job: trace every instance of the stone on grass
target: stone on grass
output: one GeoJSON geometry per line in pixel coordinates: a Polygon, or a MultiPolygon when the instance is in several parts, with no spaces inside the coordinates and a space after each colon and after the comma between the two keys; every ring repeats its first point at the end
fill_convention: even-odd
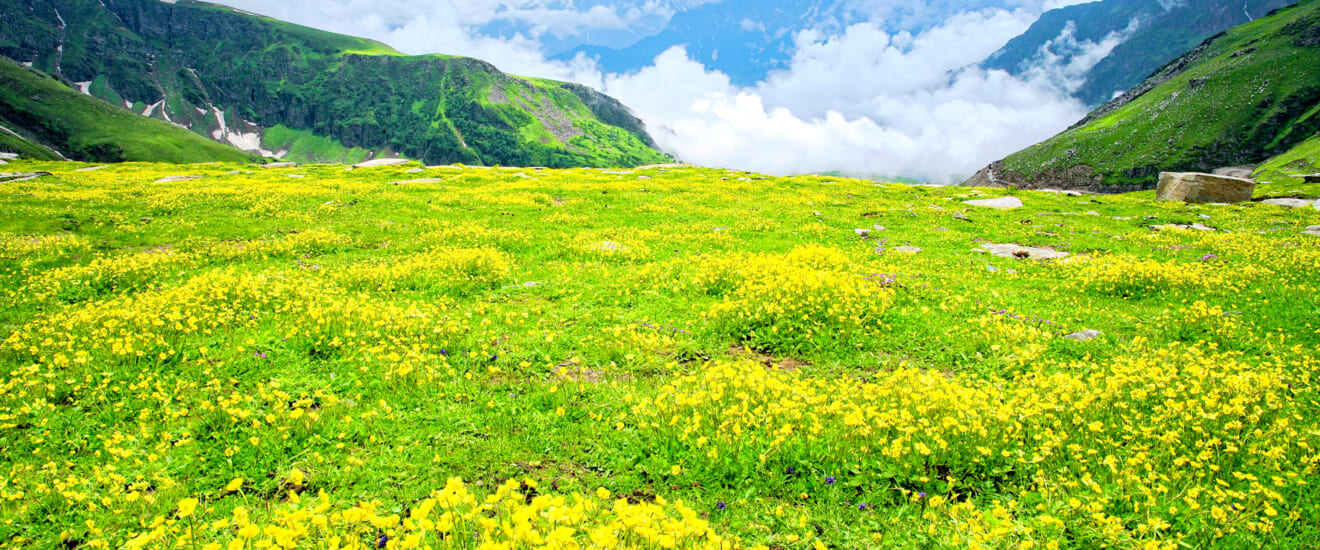
{"type": "Polygon", "coordinates": [[[1251,200],[1257,182],[1247,179],[1192,172],[1161,172],[1156,195],[1156,200],[1177,201],[1192,203],[1237,203],[1251,200]]]}
{"type": "Polygon", "coordinates": [[[598,251],[607,252],[622,252],[627,250],[627,247],[617,242],[607,240],[593,244],[591,248],[598,251]]]}
{"type": "Polygon", "coordinates": [[[1024,206],[1021,200],[1016,197],[1009,196],[992,199],[983,199],[979,200],[963,201],[967,205],[1007,210],[1020,208],[1024,206]]]}
{"type": "Polygon", "coordinates": [[[959,211],[953,214],[953,218],[960,220],[971,222],[972,220],[963,213],[959,211]]]}
{"type": "Polygon", "coordinates": [[[987,250],[993,255],[1001,257],[1010,258],[1049,259],[1058,259],[1068,257],[1070,253],[1058,251],[1051,248],[1033,247],[1029,247],[1011,243],[1005,244],[987,243],[981,245],[981,248],[987,250]]]}
{"type": "Polygon", "coordinates": [[[107,167],[107,165],[98,165],[94,166],[79,168],[74,171],[81,172],[94,171],[103,169],[107,167]]]}
{"type": "Polygon", "coordinates": [[[863,228],[854,229],[854,233],[859,237],[864,239],[869,237],[872,230],[863,228]]]}
{"type": "Polygon", "coordinates": [[[281,168],[298,167],[300,164],[293,162],[276,162],[273,163],[262,165],[262,168],[269,169],[277,168],[281,168]]]}
{"type": "Polygon", "coordinates": [[[1103,332],[1092,329],[1082,331],[1073,333],[1064,336],[1064,338],[1082,341],[1089,341],[1103,335],[1103,332]]]}
{"type": "Polygon", "coordinates": [[[422,183],[435,183],[445,181],[444,178],[422,178],[420,179],[405,180],[388,182],[387,185],[417,184],[422,183]]]}
{"type": "Polygon", "coordinates": [[[185,175],[183,176],[172,176],[161,178],[155,181],[155,183],[165,183],[174,182],[189,181],[198,179],[202,176],[192,175],[185,175]]]}
{"type": "Polygon", "coordinates": [[[397,158],[385,158],[381,159],[375,159],[357,163],[351,166],[357,168],[363,168],[400,165],[408,163],[409,159],[397,158]]]}
{"type": "Polygon", "coordinates": [[[1205,231],[1216,231],[1216,228],[1211,227],[1198,223],[1194,223],[1189,225],[1185,224],[1175,224],[1159,225],[1149,226],[1154,230],[1159,230],[1161,231],[1171,229],[1179,229],[1205,231]]]}
{"type": "Polygon", "coordinates": [[[27,181],[41,177],[53,175],[49,172],[43,171],[36,171],[32,172],[0,172],[0,182],[9,183],[15,183],[27,181]]]}
{"type": "Polygon", "coordinates": [[[1313,200],[1309,199],[1287,198],[1276,198],[1274,199],[1267,199],[1260,202],[1263,204],[1267,204],[1295,208],[1305,207],[1313,204],[1313,200]]]}
{"type": "Polygon", "coordinates": [[[899,246],[891,249],[896,252],[916,254],[922,252],[922,249],[917,247],[911,246],[899,246]]]}

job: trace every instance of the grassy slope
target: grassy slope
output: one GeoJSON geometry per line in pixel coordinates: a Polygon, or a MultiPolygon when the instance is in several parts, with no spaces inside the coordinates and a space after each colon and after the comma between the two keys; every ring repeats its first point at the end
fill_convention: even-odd
{"type": "Polygon", "coordinates": [[[638,165],[664,161],[664,156],[648,146],[649,139],[635,117],[597,117],[582,99],[556,83],[517,79],[477,60],[441,55],[405,56],[381,43],[317,30],[202,2],[165,3],[154,0],[65,0],[58,5],[69,28],[61,34],[52,5],[29,6],[15,0],[0,0],[0,12],[15,15],[17,23],[0,28],[0,53],[35,62],[37,67],[55,72],[57,56],[48,55],[65,35],[60,73],[67,81],[92,81],[92,95],[139,112],[164,98],[166,105],[152,116],[177,122],[206,137],[220,129],[213,107],[222,109],[227,130],[243,133],[254,131],[244,120],[263,128],[284,127],[324,139],[296,143],[287,132],[264,140],[275,149],[315,150],[316,160],[343,161],[358,159],[360,152],[400,154],[432,164],[445,163],[570,166],[579,165],[638,165]],[[545,121],[565,117],[590,136],[591,148],[565,143],[547,130],[545,121]],[[516,104],[490,105],[482,85],[529,93],[528,109],[516,104]],[[538,112],[544,102],[560,114],[538,112]],[[609,125],[623,126],[629,131],[617,132],[609,125]],[[590,124],[596,117],[608,124],[590,124]]]}
{"type": "Polygon", "coordinates": [[[32,140],[53,148],[70,159],[96,161],[146,161],[169,162],[244,161],[251,157],[237,149],[211,141],[166,123],[135,115],[79,93],[46,75],[0,59],[0,116],[7,121],[6,126],[32,140]]]}
{"type": "MultiPolygon", "coordinates": [[[[1051,548],[1311,548],[1320,540],[1320,503],[1312,497],[1320,468],[1320,308],[1320,238],[1300,233],[1320,212],[1255,204],[1218,206],[1155,202],[1150,194],[1075,197],[1012,190],[1027,206],[1017,211],[977,210],[958,201],[1006,191],[913,187],[827,177],[772,178],[697,168],[615,174],[597,170],[414,169],[416,165],[346,171],[340,165],[258,170],[250,165],[121,165],[75,173],[76,164],[22,162],[14,170],[51,170],[56,176],[8,185],[0,202],[0,518],[0,544],[15,547],[123,546],[133,537],[148,547],[203,547],[253,535],[249,547],[286,535],[302,547],[326,547],[333,532],[351,545],[401,547],[415,534],[435,548],[470,548],[517,533],[514,511],[577,492],[585,496],[526,515],[543,538],[557,513],[583,548],[617,535],[641,547],[659,547],[658,534],[684,532],[636,508],[652,502],[672,518],[690,508],[687,526],[778,548],[1051,548]],[[458,503],[457,535],[442,538],[426,500],[459,476],[489,512],[458,503]],[[1039,262],[993,257],[975,249],[985,241],[1057,247],[1075,254],[1069,262],[1039,262]],[[1151,231],[1151,225],[1196,222],[1219,227],[1217,232],[1151,231]],[[1087,328],[1105,332],[1099,340],[1080,343],[1060,336],[1087,328]],[[180,183],[153,183],[167,175],[204,176],[180,183]],[[853,228],[887,226],[863,241],[853,228]],[[921,247],[918,256],[893,251],[899,244],[921,247]]],[[[1320,197],[1320,185],[1263,188],[1320,197]]]]}
{"type": "Polygon", "coordinates": [[[1271,159],[1260,165],[1252,176],[1256,179],[1270,181],[1279,184],[1297,184],[1303,182],[1301,175],[1320,173],[1320,134],[1317,135],[1299,144],[1287,152],[1271,159]]]}
{"type": "Polygon", "coordinates": [[[1017,175],[1008,179],[1029,179],[1042,173],[1086,164],[1103,176],[1105,185],[1152,186],[1160,170],[1206,170],[1230,165],[1257,163],[1286,150],[1301,140],[1320,124],[1312,111],[1320,97],[1320,64],[1314,63],[1320,48],[1295,45],[1300,38],[1283,30],[1290,24],[1320,26],[1320,2],[1310,0],[1233,30],[1215,40],[1192,67],[1113,112],[1005,158],[1002,169],[1017,175]]]}

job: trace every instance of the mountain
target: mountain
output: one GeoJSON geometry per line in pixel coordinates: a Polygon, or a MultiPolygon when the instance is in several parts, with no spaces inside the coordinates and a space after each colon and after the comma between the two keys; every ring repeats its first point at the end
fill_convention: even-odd
{"type": "Polygon", "coordinates": [[[1320,132],[1320,0],[1306,0],[1207,40],[1166,65],[1137,86],[1094,111],[1067,131],[988,166],[967,183],[977,185],[1010,185],[1031,188],[1051,187],[1119,191],[1154,187],[1160,171],[1209,170],[1222,167],[1260,163],[1292,149],[1320,132]]]}
{"type": "Polygon", "coordinates": [[[624,166],[664,161],[639,120],[617,101],[584,86],[508,75],[479,60],[441,55],[405,56],[378,42],[315,30],[221,6],[186,0],[170,3],[154,0],[0,0],[6,23],[0,27],[0,53],[54,75],[87,94],[246,150],[297,161],[354,161],[373,155],[401,155],[431,163],[569,166],[624,166]]]}
{"type": "Polygon", "coordinates": [[[1244,24],[1273,10],[1297,2],[1292,0],[1104,0],[1047,11],[1027,30],[990,56],[982,65],[985,69],[1001,69],[1015,75],[1024,75],[1048,58],[1061,67],[1078,60],[1086,66],[1085,56],[1105,53],[1104,48],[1113,47],[1078,78],[1074,95],[1088,105],[1096,106],[1139,83],[1153,71],[1210,36],[1237,25],[1244,24]]]}
{"type": "Polygon", "coordinates": [[[45,73],[18,65],[11,60],[0,58],[0,151],[19,153],[23,157],[50,160],[65,159],[96,162],[144,161],[181,163],[215,161],[247,162],[252,160],[251,156],[233,147],[217,143],[170,124],[138,115],[77,92],[45,73]]]}

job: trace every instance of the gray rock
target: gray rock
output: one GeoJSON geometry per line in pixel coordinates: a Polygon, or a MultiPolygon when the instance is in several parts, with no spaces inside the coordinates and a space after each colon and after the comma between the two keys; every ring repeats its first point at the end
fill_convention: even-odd
{"type": "Polygon", "coordinates": [[[303,174],[289,174],[288,177],[291,178],[302,178],[307,177],[303,174]]]}
{"type": "Polygon", "coordinates": [[[386,184],[391,185],[413,184],[422,183],[435,183],[445,181],[444,178],[420,178],[422,179],[405,180],[389,182],[386,184]]]}
{"type": "Polygon", "coordinates": [[[960,211],[953,214],[953,218],[960,220],[971,222],[972,220],[960,211]]]}
{"type": "Polygon", "coordinates": [[[892,248],[893,251],[903,253],[909,253],[914,254],[921,253],[922,249],[917,247],[911,246],[900,246],[892,248]]]}
{"type": "Polygon", "coordinates": [[[1314,225],[1310,226],[1309,226],[1304,230],[1309,231],[1320,231],[1320,225],[1314,225]]]}
{"type": "Polygon", "coordinates": [[[854,229],[854,233],[859,237],[864,239],[869,237],[872,230],[863,228],[854,229]]]}
{"type": "Polygon", "coordinates": [[[1295,208],[1305,207],[1313,204],[1313,201],[1309,199],[1285,198],[1277,198],[1275,199],[1267,199],[1260,202],[1263,204],[1267,204],[1295,208]]]}
{"type": "Polygon", "coordinates": [[[878,225],[874,225],[873,227],[875,231],[886,231],[887,229],[886,227],[878,225]]]}
{"type": "Polygon", "coordinates": [[[363,168],[400,165],[408,163],[409,159],[397,158],[385,158],[381,159],[374,159],[354,164],[353,167],[358,168],[363,168]]]}
{"type": "Polygon", "coordinates": [[[10,183],[14,183],[27,181],[41,177],[53,175],[49,172],[43,171],[35,171],[33,172],[4,172],[0,173],[0,182],[10,183]]]}
{"type": "Polygon", "coordinates": [[[1009,196],[992,199],[986,199],[967,201],[963,203],[968,205],[1007,210],[1020,208],[1024,206],[1021,200],[1016,197],[1009,196]]]}
{"type": "Polygon", "coordinates": [[[161,178],[155,181],[155,183],[164,183],[186,181],[195,180],[200,178],[202,176],[192,175],[186,175],[184,176],[172,176],[161,178]]]}
{"type": "Polygon", "coordinates": [[[94,171],[103,169],[107,167],[107,165],[97,165],[99,166],[94,166],[79,168],[74,171],[83,172],[94,171]]]}
{"type": "Polygon", "coordinates": [[[1066,257],[1071,254],[1055,250],[1050,248],[1028,247],[1012,243],[1004,244],[987,243],[981,245],[981,248],[986,250],[996,256],[1008,258],[1053,259],[1058,259],[1066,257]]]}
{"type": "Polygon", "coordinates": [[[1105,333],[1092,329],[1081,331],[1063,336],[1066,338],[1081,341],[1089,341],[1095,339],[1104,334],[1105,333]]]}
{"type": "Polygon", "coordinates": [[[813,211],[812,214],[816,217],[821,217],[822,215],[823,214],[818,211],[813,211]]]}
{"type": "Polygon", "coordinates": [[[1313,231],[1307,230],[1309,231],[1303,231],[1300,233],[1315,236],[1320,236],[1320,231],[1313,231]]]}
{"type": "Polygon", "coordinates": [[[1156,200],[1177,201],[1192,203],[1236,203],[1250,200],[1257,182],[1247,179],[1192,172],[1183,173],[1173,172],[1161,172],[1156,195],[1156,200]]]}
{"type": "Polygon", "coordinates": [[[1211,227],[1198,223],[1194,223],[1189,225],[1183,224],[1172,224],[1151,226],[1151,229],[1155,230],[1180,229],[1185,229],[1203,231],[1216,231],[1216,228],[1211,227]]]}
{"type": "Polygon", "coordinates": [[[262,165],[262,168],[269,169],[277,168],[281,168],[298,167],[300,164],[293,162],[276,162],[273,163],[262,165]]]}
{"type": "Polygon", "coordinates": [[[620,252],[628,250],[626,246],[616,242],[607,240],[593,244],[591,248],[595,250],[606,252],[620,252]]]}
{"type": "Polygon", "coordinates": [[[425,172],[425,169],[421,168],[411,168],[413,169],[406,170],[405,173],[407,173],[412,174],[425,172]]]}

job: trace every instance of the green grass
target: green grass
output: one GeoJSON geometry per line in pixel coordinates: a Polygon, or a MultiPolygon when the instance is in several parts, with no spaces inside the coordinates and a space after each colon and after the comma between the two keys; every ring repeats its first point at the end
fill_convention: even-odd
{"type": "Polygon", "coordinates": [[[142,117],[77,92],[42,73],[5,61],[0,61],[0,106],[6,108],[2,116],[15,126],[11,130],[27,133],[29,139],[54,148],[69,158],[94,161],[148,161],[181,163],[211,161],[244,161],[251,157],[237,149],[211,141],[164,122],[142,117]]]}
{"type": "Polygon", "coordinates": [[[1316,119],[1308,114],[1320,97],[1320,64],[1315,63],[1317,48],[1295,44],[1298,34],[1289,29],[1320,24],[1320,2],[1307,0],[1271,16],[1233,29],[1213,42],[1197,62],[1187,70],[1106,115],[1005,158],[1002,170],[1012,173],[1008,179],[1028,179],[1052,171],[1080,165],[1091,166],[1107,185],[1153,187],[1159,171],[1206,171],[1225,166],[1259,163],[1290,148],[1317,130],[1316,119]]]}
{"type": "MultiPolygon", "coordinates": [[[[121,164],[82,173],[76,163],[18,162],[9,170],[49,170],[56,175],[7,185],[0,211],[0,465],[0,547],[192,547],[254,545],[472,548],[489,541],[534,548],[559,535],[588,548],[614,537],[628,547],[707,548],[1312,548],[1320,541],[1319,462],[1320,238],[1301,231],[1320,222],[1320,211],[1249,203],[1225,206],[1155,202],[1150,194],[1072,197],[1022,191],[921,187],[817,176],[782,178],[700,168],[624,171],[390,167],[349,170],[333,164],[264,171],[251,164],[121,164]],[[993,257],[979,248],[987,242],[1056,247],[1073,255],[1059,262],[993,257]],[[1016,194],[1027,206],[1013,212],[974,208],[961,200],[1016,194]],[[1152,226],[1195,222],[1220,231],[1152,230],[1152,226]],[[1062,337],[1085,328],[1105,333],[1090,343],[1062,337]],[[158,184],[172,174],[201,178],[158,184]]],[[[1320,185],[1265,184],[1261,191],[1320,196],[1320,185]]]]}
{"type": "Polygon", "coordinates": [[[350,148],[337,141],[327,137],[317,135],[305,130],[295,130],[279,125],[264,130],[262,138],[262,147],[268,151],[288,151],[280,160],[304,163],[342,163],[351,164],[360,162],[368,158],[372,152],[361,148],[350,148]]]}

